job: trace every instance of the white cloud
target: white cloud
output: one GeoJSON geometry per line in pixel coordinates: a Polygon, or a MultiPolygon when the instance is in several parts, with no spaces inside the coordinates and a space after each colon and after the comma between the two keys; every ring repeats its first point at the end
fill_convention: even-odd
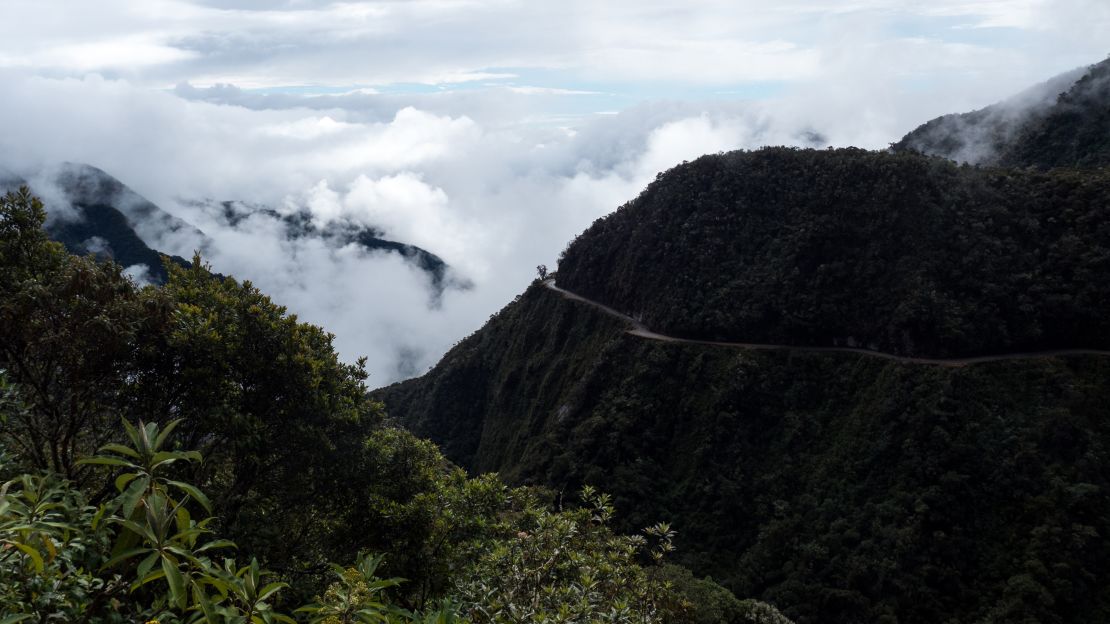
{"type": "MultiPolygon", "coordinates": [[[[937,0],[926,3],[904,0],[783,0],[774,4],[752,0],[564,0],[459,2],[438,0],[262,3],[258,2],[187,2],[183,0],[6,0],[0,8],[0,60],[8,66],[28,66],[76,77],[90,70],[110,70],[142,84],[161,85],[190,81],[199,84],[233,83],[245,86],[328,84],[382,85],[398,82],[442,84],[511,78],[520,69],[555,69],[574,79],[621,83],[640,80],[671,81],[688,84],[733,84],[746,80],[805,80],[822,72],[823,32],[842,32],[864,44],[895,36],[900,25],[917,22],[927,38],[942,40],[958,37],[960,29],[1014,29],[1027,33],[1024,55],[1034,73],[1042,73],[1054,58],[1103,54],[1101,38],[1075,36],[1077,32],[1103,33],[1110,23],[1107,4],[1099,0],[937,0]],[[850,27],[863,16],[887,25],[887,32],[859,33],[850,27]],[[926,20],[946,18],[956,21],[932,24],[926,20]]],[[[969,70],[982,65],[971,57],[969,70]]]]}
{"type": "Polygon", "coordinates": [[[37,66],[62,67],[78,72],[88,72],[112,69],[133,69],[161,65],[197,57],[195,52],[180,49],[146,36],[132,36],[62,45],[49,48],[29,57],[25,64],[37,66]]]}
{"type": "MultiPolygon", "coordinates": [[[[747,0],[381,1],[365,2],[227,0],[101,0],[4,0],[0,13],[0,149],[4,164],[26,170],[65,160],[97,165],[206,232],[210,240],[143,231],[156,248],[185,255],[201,244],[216,270],[251,280],[302,317],[334,332],[343,357],[369,356],[373,383],[384,383],[424,369],[528,284],[537,263],[552,266],[565,244],[594,220],[632,198],[660,171],[704,153],[771,144],[821,143],[881,148],[931,116],[981,107],[1061,71],[1103,58],[1110,5],[1102,0],[1017,1],[792,0],[770,3],[747,0]],[[439,254],[475,288],[447,292],[432,306],[428,276],[396,256],[309,238],[289,239],[281,219],[259,213],[232,227],[200,199],[256,201],[286,212],[307,207],[317,225],[339,222],[373,226],[386,236],[439,254]],[[323,87],[339,95],[298,95],[296,89],[257,94],[247,87],[323,87]],[[390,83],[430,83],[443,88],[399,89],[390,83]],[[720,91],[752,89],[745,98],[727,99],[720,91]]],[[[64,215],[64,204],[53,198],[54,218],[64,215]]]]}

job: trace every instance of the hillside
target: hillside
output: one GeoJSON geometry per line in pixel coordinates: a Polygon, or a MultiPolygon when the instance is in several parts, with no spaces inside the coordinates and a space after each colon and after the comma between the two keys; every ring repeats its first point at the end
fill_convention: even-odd
{"type": "Polygon", "coordinates": [[[25,188],[0,196],[0,544],[0,616],[3,622],[342,622],[506,624],[516,622],[611,622],[615,624],[737,624],[745,622],[789,624],[773,606],[737,598],[722,587],[666,560],[675,534],[663,523],[629,536],[613,532],[614,507],[608,495],[586,487],[570,500],[542,488],[511,488],[492,475],[470,479],[432,444],[384,422],[381,404],[368,399],[362,362],[343,364],[332,347],[332,334],[299,320],[248,283],[213,275],[199,261],[184,269],[171,264],[166,284],[140,287],[114,262],[69,254],[42,229],[46,216],[42,203],[25,188]]]}
{"type": "MultiPolygon", "coordinates": [[[[91,253],[101,258],[110,258],[124,267],[147,266],[147,276],[153,283],[164,284],[168,276],[161,259],[163,255],[158,246],[184,237],[187,245],[198,245],[203,253],[212,243],[202,231],[167,212],[103,170],[85,164],[65,163],[39,174],[38,180],[61,193],[48,195],[54,200],[68,203],[76,212],[72,216],[49,205],[55,216],[47,222],[47,230],[52,239],[63,244],[69,252],[80,255],[91,253]]],[[[280,221],[289,239],[319,238],[332,247],[355,244],[370,252],[395,253],[426,273],[437,293],[450,286],[466,288],[468,283],[450,278],[447,264],[435,254],[418,247],[384,238],[383,233],[373,228],[334,223],[324,228],[317,227],[306,209],[286,215],[266,206],[234,201],[193,201],[189,205],[214,213],[222,225],[233,229],[252,216],[280,221]]],[[[0,191],[12,191],[29,182],[12,173],[0,171],[0,191]]],[[[190,262],[179,256],[170,255],[170,261],[187,268],[190,262]]]]}
{"type": "MultiPolygon", "coordinates": [[[[743,595],[771,602],[797,622],[1085,622],[1110,617],[1110,480],[1105,471],[1110,432],[1102,407],[1110,397],[1110,357],[1087,355],[948,366],[902,363],[860,354],[765,351],[661,342],[629,334],[626,322],[536,284],[448,354],[425,376],[376,391],[392,418],[440,444],[448,457],[475,473],[496,471],[511,483],[545,484],[569,493],[582,484],[602,486],[628,514],[625,530],[665,517],[675,524],[679,562],[743,595]]],[[[803,346],[854,345],[902,355],[946,357],[1072,347],[1106,348],[1110,334],[1105,315],[1110,260],[1106,172],[979,169],[919,155],[779,149],[701,157],[662,175],[636,199],[590,227],[567,248],[556,275],[559,286],[629,314],[654,331],[675,336],[803,346]]]]}
{"type": "Polygon", "coordinates": [[[1103,312],[1110,303],[1110,285],[1092,277],[1110,272],[1110,175],[982,170],[908,154],[894,155],[853,150],[812,151],[777,148],[704,157],[680,166],[653,182],[637,199],[591,226],[568,247],[559,265],[559,285],[639,318],[652,330],[684,337],[815,346],[859,346],[897,354],[939,357],[1072,347],[1110,346],[1110,321],[1103,312]]]}
{"type": "Polygon", "coordinates": [[[948,115],[932,120],[911,132],[891,147],[897,151],[914,151],[974,164],[1045,168],[1060,167],[1100,167],[1110,163],[1110,58],[1083,70],[1065,74],[1006,101],[969,113],[948,115]]]}
{"type": "MultiPolygon", "coordinates": [[[[69,252],[80,255],[93,254],[103,259],[111,259],[124,267],[146,266],[145,277],[156,283],[165,283],[167,276],[162,260],[163,254],[147,244],[163,233],[186,232],[198,238],[204,237],[199,230],[165,212],[104,171],[88,165],[72,163],[64,163],[42,172],[31,186],[48,185],[52,201],[64,203],[66,207],[50,206],[55,216],[48,222],[47,229],[52,239],[63,244],[69,252]]],[[[0,177],[0,190],[12,191],[29,182],[11,173],[0,177]]],[[[169,256],[179,266],[188,266],[189,262],[179,256],[169,256]]]]}
{"type": "MultiPolygon", "coordinates": [[[[168,276],[162,260],[163,254],[149,247],[139,236],[126,216],[112,205],[98,203],[78,205],[82,212],[83,218],[79,220],[58,220],[53,222],[48,231],[52,239],[63,244],[70,253],[81,255],[92,253],[102,258],[110,258],[125,268],[145,264],[147,277],[154,283],[165,283],[168,276]]],[[[177,265],[187,267],[191,263],[179,256],[167,256],[177,265]]]]}
{"type": "Polygon", "coordinates": [[[310,212],[306,209],[283,214],[267,206],[234,201],[200,202],[196,204],[211,213],[218,215],[219,220],[230,227],[236,227],[245,220],[258,217],[279,221],[284,227],[286,237],[291,240],[316,237],[324,240],[330,245],[339,247],[354,244],[370,252],[395,253],[427,273],[436,292],[440,295],[447,286],[466,288],[470,285],[464,281],[454,280],[449,274],[448,265],[438,256],[419,247],[387,239],[384,233],[376,228],[348,223],[333,222],[323,227],[316,226],[310,212]]]}
{"type": "Polygon", "coordinates": [[[613,492],[617,506],[630,510],[622,525],[633,529],[665,517],[678,531],[676,559],[699,574],[708,574],[737,593],[768,601],[799,622],[856,621],[1031,621],[1082,622],[1094,614],[1110,615],[1110,551],[1102,538],[1110,512],[1110,481],[1103,470],[1110,434],[1102,406],[1110,397],[1110,360],[1090,357],[1057,358],[956,368],[895,364],[865,356],[753,352],[658,343],[627,335],[620,324],[584,304],[567,301],[547,289],[533,287],[480,331],[457,346],[428,375],[378,391],[392,417],[441,445],[447,455],[476,474],[495,470],[511,483],[544,483],[569,493],[585,482],[613,492]]]}

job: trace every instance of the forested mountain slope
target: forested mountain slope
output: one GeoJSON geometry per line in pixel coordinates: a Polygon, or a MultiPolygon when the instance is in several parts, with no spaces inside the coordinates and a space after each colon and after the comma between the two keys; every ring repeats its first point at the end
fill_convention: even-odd
{"type": "Polygon", "coordinates": [[[559,285],[639,318],[654,331],[685,337],[813,346],[860,346],[897,354],[941,357],[1056,348],[1110,346],[1110,284],[1099,278],[1110,272],[1110,174],[1044,173],[962,167],[940,159],[852,150],[815,151],[775,148],[702,157],[673,169],[653,182],[637,199],[595,223],[569,246],[559,264],[559,285]]]}
{"type": "MultiPolygon", "coordinates": [[[[92,253],[101,258],[109,258],[125,267],[144,265],[148,270],[147,276],[153,283],[164,284],[168,276],[162,262],[161,244],[183,237],[186,245],[192,245],[205,252],[212,243],[199,229],[167,212],[103,170],[85,164],[65,163],[42,172],[37,181],[57,192],[47,230],[53,240],[60,242],[72,253],[80,255],[92,253]],[[57,202],[66,202],[68,206],[58,206],[57,202]]],[[[277,221],[284,226],[287,239],[320,238],[325,244],[335,247],[355,244],[370,252],[395,253],[425,272],[437,293],[449,286],[467,287],[465,280],[451,279],[446,263],[436,255],[419,247],[386,239],[383,233],[371,227],[335,223],[318,228],[307,209],[285,215],[267,206],[234,201],[193,201],[190,206],[214,213],[220,224],[232,229],[253,216],[277,221]]],[[[17,176],[0,172],[0,191],[16,189],[28,182],[17,176]]],[[[185,268],[191,264],[183,257],[170,255],[170,261],[185,268]]]]}
{"type": "Polygon", "coordinates": [[[0,618],[4,622],[322,622],[357,621],[396,623],[610,622],[614,624],[790,624],[772,606],[745,599],[668,562],[673,532],[663,523],[631,536],[612,532],[614,509],[608,496],[590,488],[568,499],[541,488],[508,488],[492,474],[470,479],[431,444],[383,422],[381,404],[368,399],[363,364],[342,364],[326,331],[299,321],[249,283],[213,275],[199,261],[184,269],[171,265],[164,286],[138,285],[111,260],[69,254],[46,237],[44,205],[25,188],[0,196],[0,544],[0,618]]]}
{"type": "MultiPolygon", "coordinates": [[[[48,186],[54,197],[54,214],[47,227],[51,239],[63,244],[69,252],[80,255],[93,254],[105,259],[110,258],[124,267],[145,266],[147,278],[156,283],[165,283],[167,276],[160,252],[148,245],[147,240],[152,240],[162,233],[187,232],[199,239],[204,236],[199,230],[164,211],[104,171],[86,164],[64,163],[39,174],[39,182],[48,186]]],[[[15,190],[27,181],[10,174],[0,185],[0,190],[15,190]]],[[[171,261],[180,266],[188,266],[188,261],[179,256],[171,256],[171,261]]]]}
{"type": "Polygon", "coordinates": [[[440,444],[448,456],[475,472],[498,471],[510,482],[548,484],[569,493],[584,482],[612,491],[631,528],[665,517],[678,530],[678,560],[700,574],[708,574],[737,593],[770,601],[798,622],[1089,621],[1110,615],[1110,550],[1102,537],[1110,528],[1110,482],[1104,469],[1110,438],[1104,406],[1110,398],[1110,360],[1088,356],[987,364],[961,368],[897,364],[866,356],[763,352],[658,343],[626,334],[622,325],[592,308],[535,285],[482,329],[456,347],[426,376],[377,391],[393,417],[440,444]]]}
{"type": "Polygon", "coordinates": [[[930,121],[908,134],[892,148],[899,151],[915,151],[969,163],[1018,167],[1096,167],[1110,164],[1110,59],[1079,72],[1070,72],[1006,101],[969,113],[947,115],[930,121]]]}
{"type": "MultiPolygon", "coordinates": [[[[598,484],[630,511],[625,527],[670,518],[678,532],[678,557],[697,574],[709,574],[738,594],[769,600],[798,622],[1086,622],[1110,619],[1110,484],[1109,357],[1094,355],[1037,358],[954,367],[896,362],[859,354],[762,351],[653,341],[629,334],[625,323],[585,303],[570,300],[536,283],[422,377],[376,391],[393,418],[442,445],[447,455],[473,472],[498,471],[512,483],[543,483],[569,492],[582,483],[598,484]]],[[[594,224],[567,248],[556,275],[559,286],[628,314],[656,332],[674,336],[802,346],[848,345],[903,355],[947,357],[1073,347],[1109,347],[1110,179],[1107,170],[975,168],[917,154],[774,149],[702,157],[663,174],[635,200],[594,224]]]]}

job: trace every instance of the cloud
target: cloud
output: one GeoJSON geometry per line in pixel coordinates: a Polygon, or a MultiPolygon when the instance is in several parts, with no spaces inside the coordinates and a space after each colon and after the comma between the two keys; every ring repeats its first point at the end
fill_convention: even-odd
{"type": "MultiPolygon", "coordinates": [[[[93,69],[143,85],[235,83],[243,87],[295,85],[353,85],[366,88],[397,83],[451,84],[510,80],[521,73],[539,69],[559,71],[567,82],[589,81],[624,84],[646,81],[694,85],[732,85],[754,80],[796,81],[814,79],[822,73],[826,32],[842,32],[863,44],[875,42],[850,28],[862,18],[883,24],[879,38],[895,38],[908,23],[926,38],[943,42],[987,42],[987,47],[1008,46],[1005,30],[1022,33],[1026,59],[1038,75],[1063,70],[1054,60],[1068,55],[1070,66],[1104,52],[1099,36],[1110,23],[1107,5],[1099,0],[938,0],[926,3],[903,0],[785,0],[771,4],[749,0],[637,0],[536,2],[435,0],[262,3],[170,0],[104,0],[95,4],[71,0],[6,0],[0,8],[0,62],[75,77],[93,69]]],[[[989,64],[971,57],[965,71],[974,72],[989,64]]],[[[549,88],[578,89],[570,84],[540,84],[549,88]]]]}
{"type": "MultiPolygon", "coordinates": [[[[186,256],[201,247],[216,270],[250,280],[303,318],[331,330],[345,360],[367,355],[374,385],[422,371],[528,284],[538,263],[554,267],[559,251],[591,222],[636,196],[658,172],[704,153],[771,144],[884,146],[923,121],[944,113],[980,108],[1060,71],[1103,58],[1099,34],[1110,26],[1107,4],[1094,0],[991,2],[873,0],[760,2],[727,0],[636,0],[547,2],[424,0],[402,2],[111,0],[101,2],[5,0],[0,15],[0,164],[28,175],[54,162],[75,161],[99,166],[206,234],[157,227],[139,232],[155,248],[186,256]],[[422,247],[444,258],[473,289],[449,289],[435,299],[428,275],[397,255],[310,237],[290,238],[281,215],[307,209],[314,223],[373,227],[388,238],[422,247]],[[271,206],[278,214],[256,213],[233,225],[221,213],[222,199],[271,206]]],[[[66,216],[63,197],[47,197],[54,219],[66,216]]]]}

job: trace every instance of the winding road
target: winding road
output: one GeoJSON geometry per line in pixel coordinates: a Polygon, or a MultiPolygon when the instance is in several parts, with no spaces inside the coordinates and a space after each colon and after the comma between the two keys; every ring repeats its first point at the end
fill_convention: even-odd
{"type": "Polygon", "coordinates": [[[897,362],[952,367],[961,367],[980,363],[1051,358],[1060,356],[1083,355],[1110,356],[1110,350],[1086,349],[1066,349],[1013,353],[962,358],[935,358],[902,356],[863,348],[806,346],[701,340],[675,337],[653,332],[641,322],[610,307],[556,286],[554,279],[547,279],[542,282],[545,287],[560,294],[566,299],[587,304],[627,323],[631,327],[626,331],[631,335],[650,340],[671,343],[710,346],[750,350],[788,351],[822,353],[853,353],[897,362]]]}

